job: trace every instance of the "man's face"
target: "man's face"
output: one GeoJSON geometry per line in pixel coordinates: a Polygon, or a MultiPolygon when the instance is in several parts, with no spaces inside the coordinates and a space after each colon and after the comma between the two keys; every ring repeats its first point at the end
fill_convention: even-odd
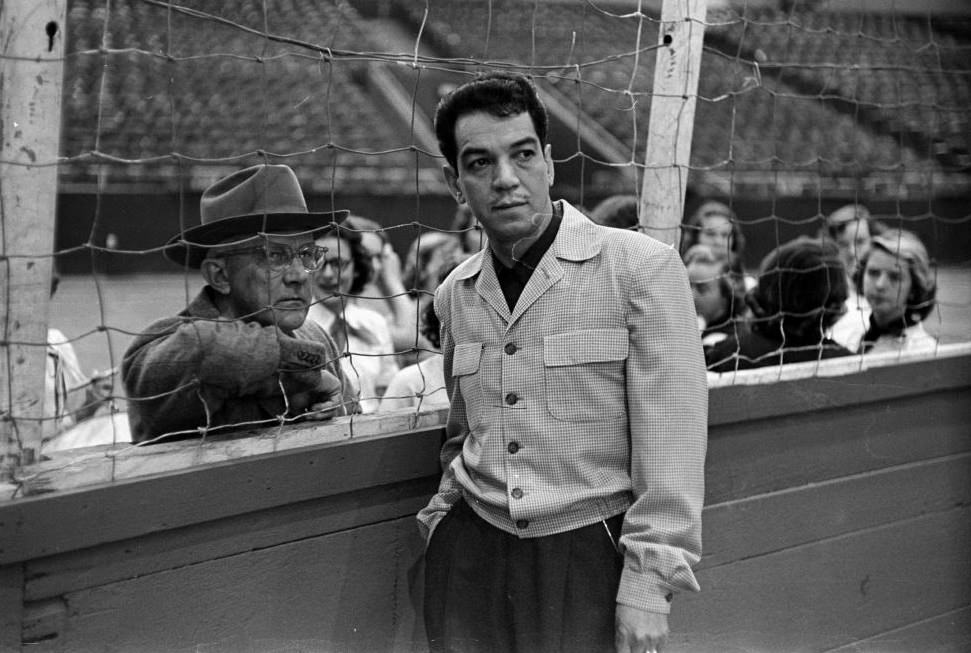
{"type": "MultiPolygon", "coordinates": [[[[287,332],[292,332],[304,322],[311,300],[310,274],[305,270],[298,256],[281,270],[272,270],[261,252],[250,252],[225,257],[229,288],[228,301],[234,316],[266,326],[275,325],[287,332]]],[[[302,247],[315,245],[310,235],[291,236],[283,235],[271,235],[264,238],[254,239],[233,247],[243,249],[265,245],[269,248],[288,247],[295,251],[302,247]]]]}
{"type": "Polygon", "coordinates": [[[459,202],[466,202],[490,239],[512,250],[514,257],[523,253],[548,225],[552,212],[549,189],[553,182],[553,168],[549,145],[543,146],[540,142],[529,114],[525,112],[507,117],[497,117],[484,112],[476,112],[460,117],[455,126],[458,170],[445,167],[446,181],[459,202]]]}

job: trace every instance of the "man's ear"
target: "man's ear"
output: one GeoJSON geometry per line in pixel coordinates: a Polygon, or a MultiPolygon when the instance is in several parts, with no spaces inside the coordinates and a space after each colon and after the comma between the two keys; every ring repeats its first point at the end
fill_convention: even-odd
{"type": "Polygon", "coordinates": [[[454,169],[449,165],[445,165],[443,168],[444,177],[448,188],[453,197],[459,205],[465,204],[466,201],[463,193],[459,185],[458,175],[454,169]]]}
{"type": "Polygon", "coordinates": [[[544,146],[544,159],[546,160],[548,183],[551,188],[554,181],[554,166],[551,153],[551,146],[549,143],[544,146]]]}
{"type": "Polygon", "coordinates": [[[202,261],[200,269],[207,284],[211,287],[218,293],[224,295],[228,295],[230,291],[230,283],[226,260],[222,258],[207,258],[202,261]]]}

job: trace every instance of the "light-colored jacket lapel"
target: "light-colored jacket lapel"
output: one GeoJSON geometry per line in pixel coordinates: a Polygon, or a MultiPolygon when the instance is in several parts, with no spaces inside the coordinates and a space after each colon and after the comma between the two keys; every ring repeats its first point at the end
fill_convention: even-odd
{"type": "Polygon", "coordinates": [[[566,201],[560,201],[563,208],[563,220],[556,238],[540,262],[523,291],[511,315],[497,277],[493,257],[487,249],[479,252],[470,259],[459,274],[458,279],[469,279],[477,276],[475,290],[506,322],[508,327],[521,317],[525,311],[539,299],[563,277],[564,270],[558,260],[582,261],[596,256],[601,250],[602,240],[597,228],[590,220],[566,201]]]}
{"type": "Polygon", "coordinates": [[[475,278],[475,290],[498,315],[507,323],[509,322],[510,314],[495,271],[491,253],[487,248],[471,256],[468,260],[461,264],[457,274],[456,280],[466,280],[475,278]]]}
{"type": "Polygon", "coordinates": [[[592,222],[566,201],[560,201],[563,211],[563,219],[556,237],[549,249],[544,255],[523,291],[516,305],[510,320],[510,325],[516,321],[537,301],[563,277],[565,272],[559,260],[579,261],[586,260],[598,254],[602,245],[600,235],[592,222]]]}

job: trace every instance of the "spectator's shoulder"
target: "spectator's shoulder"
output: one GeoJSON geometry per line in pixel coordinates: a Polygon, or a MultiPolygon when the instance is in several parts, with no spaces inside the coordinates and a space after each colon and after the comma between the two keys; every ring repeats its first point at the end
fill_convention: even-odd
{"type": "Polygon", "coordinates": [[[192,320],[191,318],[181,315],[158,319],[151,323],[141,330],[135,337],[128,348],[127,352],[134,352],[154,341],[168,336],[176,332],[179,326],[192,320]]]}

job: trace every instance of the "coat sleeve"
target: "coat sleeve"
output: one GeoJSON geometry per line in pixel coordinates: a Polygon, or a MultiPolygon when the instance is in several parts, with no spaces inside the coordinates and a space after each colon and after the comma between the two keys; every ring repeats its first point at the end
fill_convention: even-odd
{"type": "Polygon", "coordinates": [[[340,354],[333,339],[322,326],[308,319],[294,334],[298,339],[318,343],[323,347],[324,354],[323,371],[330,373],[340,381],[342,406],[338,414],[343,415],[357,414],[361,412],[359,395],[340,362],[340,354]]]}
{"type": "Polygon", "coordinates": [[[122,361],[122,376],[129,404],[129,413],[134,441],[138,442],[167,433],[196,430],[210,424],[227,399],[251,396],[257,401],[264,399],[275,401],[283,395],[285,383],[287,394],[312,390],[320,381],[320,367],[328,353],[317,344],[285,335],[275,327],[237,321],[180,318],[160,321],[151,326],[131,344],[122,361]],[[281,341],[291,359],[281,379],[281,341]]]}
{"type": "Polygon", "coordinates": [[[647,260],[630,266],[628,327],[630,341],[627,368],[627,402],[629,413],[631,454],[630,469],[634,500],[626,515],[621,540],[626,560],[617,597],[618,603],[666,614],[674,593],[680,590],[698,591],[692,568],[701,557],[701,514],[704,497],[704,465],[707,443],[707,382],[703,353],[691,291],[683,264],[674,250],[658,244],[647,260]]]}

